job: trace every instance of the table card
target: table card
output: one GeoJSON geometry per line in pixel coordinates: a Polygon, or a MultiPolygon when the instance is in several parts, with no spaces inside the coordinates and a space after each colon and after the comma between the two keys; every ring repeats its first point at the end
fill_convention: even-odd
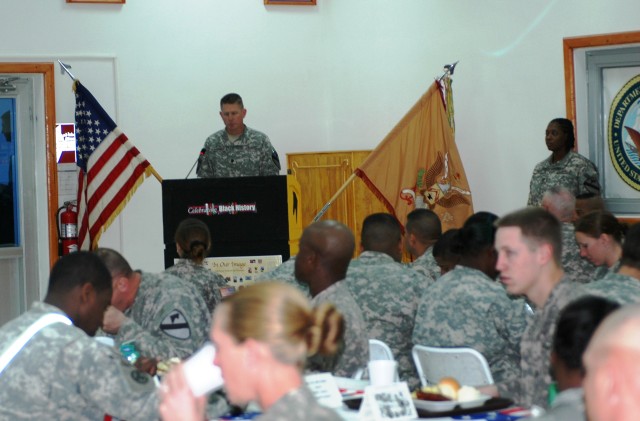
{"type": "Polygon", "coordinates": [[[411,420],[419,418],[406,382],[401,382],[389,385],[381,386],[366,386],[364,396],[359,413],[359,419],[364,421],[375,420],[411,420]]]}
{"type": "Polygon", "coordinates": [[[316,399],[321,405],[333,408],[338,408],[342,407],[342,397],[335,379],[331,373],[319,373],[315,374],[310,374],[305,376],[305,382],[316,399]]]}

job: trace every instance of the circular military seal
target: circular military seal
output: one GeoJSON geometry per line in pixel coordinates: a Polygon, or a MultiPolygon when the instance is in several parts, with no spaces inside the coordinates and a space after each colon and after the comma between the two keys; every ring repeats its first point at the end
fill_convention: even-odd
{"type": "Polygon", "coordinates": [[[630,79],[620,90],[616,95],[611,106],[608,124],[608,147],[613,166],[620,177],[631,187],[640,191],[640,160],[639,156],[640,150],[640,74],[630,79]]]}

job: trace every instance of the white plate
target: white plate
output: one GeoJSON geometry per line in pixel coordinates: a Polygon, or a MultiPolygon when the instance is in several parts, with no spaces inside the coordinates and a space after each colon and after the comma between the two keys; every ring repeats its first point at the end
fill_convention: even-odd
{"type": "Polygon", "coordinates": [[[434,412],[439,412],[452,411],[457,405],[462,409],[467,409],[481,406],[492,397],[488,395],[481,395],[478,399],[463,402],[455,401],[431,401],[414,399],[413,401],[416,408],[434,412]]]}
{"type": "Polygon", "coordinates": [[[433,401],[413,399],[414,404],[416,408],[425,410],[433,412],[440,412],[449,411],[455,408],[458,403],[457,401],[433,401]]]}
{"type": "Polygon", "coordinates": [[[478,398],[478,399],[468,401],[458,402],[459,406],[464,409],[470,408],[474,408],[482,405],[492,397],[488,395],[481,394],[478,398]]]}

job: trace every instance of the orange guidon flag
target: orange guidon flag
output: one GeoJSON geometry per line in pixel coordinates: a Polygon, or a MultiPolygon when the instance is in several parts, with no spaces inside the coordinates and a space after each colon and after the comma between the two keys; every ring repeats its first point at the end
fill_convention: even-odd
{"type": "Polygon", "coordinates": [[[360,166],[356,169],[356,173],[383,202],[390,213],[394,215],[404,227],[407,214],[417,207],[432,209],[441,219],[444,231],[451,228],[460,227],[473,212],[472,197],[461,160],[454,139],[454,134],[448,120],[440,83],[436,81],[360,166]]]}

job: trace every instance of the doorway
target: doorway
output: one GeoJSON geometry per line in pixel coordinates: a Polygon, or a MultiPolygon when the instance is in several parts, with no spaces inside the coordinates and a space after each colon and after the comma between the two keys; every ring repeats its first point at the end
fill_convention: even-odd
{"type": "Polygon", "coordinates": [[[55,119],[53,73],[53,63],[0,63],[0,103],[3,126],[0,141],[4,142],[0,150],[0,183],[4,199],[0,213],[0,230],[2,234],[0,241],[0,285],[4,293],[0,296],[0,325],[24,312],[33,301],[41,300],[45,295],[49,270],[57,255],[57,239],[55,225],[55,212],[57,208],[57,182],[55,170],[55,119]]]}

